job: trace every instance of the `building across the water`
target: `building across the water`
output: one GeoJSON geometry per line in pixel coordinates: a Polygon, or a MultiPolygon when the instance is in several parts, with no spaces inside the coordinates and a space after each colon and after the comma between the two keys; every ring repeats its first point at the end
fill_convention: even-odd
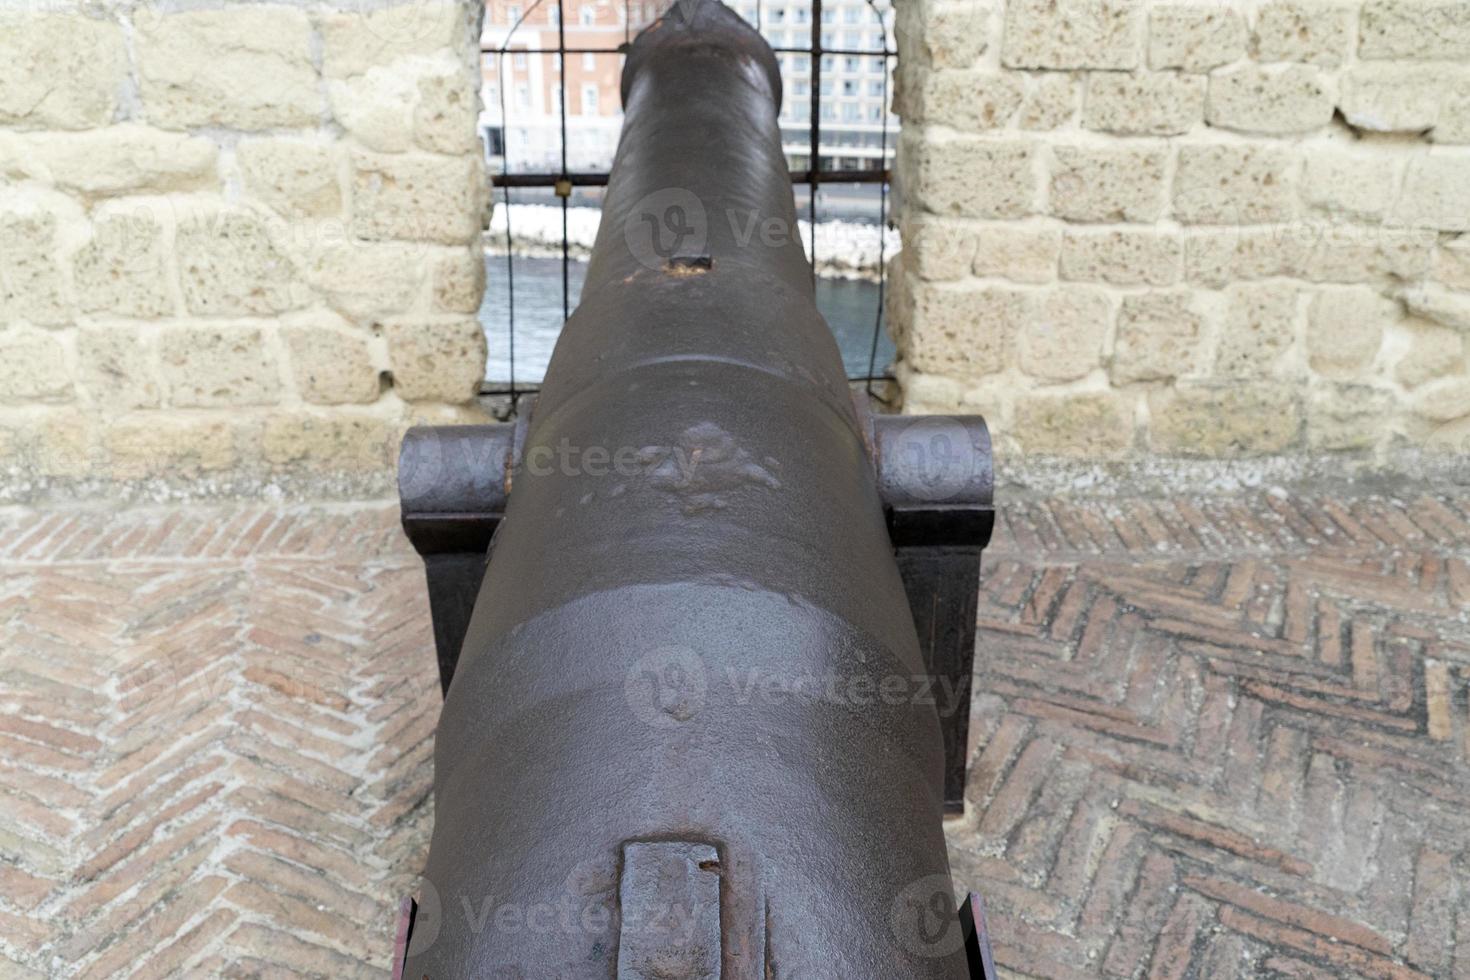
{"type": "MultiPolygon", "coordinates": [[[[617,48],[663,12],[664,3],[603,0],[487,0],[482,39],[484,108],[480,122],[492,171],[555,172],[561,169],[562,98],[565,91],[568,171],[606,170],[610,165],[621,124],[619,80],[623,59],[617,48]]],[[[891,6],[888,0],[823,0],[820,31],[822,54],[815,67],[811,53],[813,25],[811,0],[737,0],[730,6],[759,29],[780,55],[785,91],[780,121],[786,153],[794,170],[809,167],[813,79],[818,88],[821,167],[830,170],[876,166],[883,155],[885,115],[891,103],[893,64],[881,56],[887,31],[891,45],[891,6]]],[[[892,158],[899,121],[888,113],[887,157],[892,158]]]]}

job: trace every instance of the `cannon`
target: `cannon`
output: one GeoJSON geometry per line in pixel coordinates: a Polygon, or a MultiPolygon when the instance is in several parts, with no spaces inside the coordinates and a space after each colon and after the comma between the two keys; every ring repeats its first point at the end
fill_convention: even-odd
{"type": "Polygon", "coordinates": [[[993,977],[979,898],[956,907],[941,819],[962,807],[979,560],[993,523],[990,440],[981,418],[875,416],[850,389],[834,338],[817,309],[776,121],[782,90],[776,59],[759,35],[717,0],[681,0],[628,47],[621,86],[626,117],[580,302],[559,338],[538,397],[523,402],[514,424],[411,429],[402,445],[399,474],[403,527],[425,562],[444,703],[435,741],[434,832],[418,893],[402,905],[394,970],[406,978],[618,978],[628,980],[993,977]]]}

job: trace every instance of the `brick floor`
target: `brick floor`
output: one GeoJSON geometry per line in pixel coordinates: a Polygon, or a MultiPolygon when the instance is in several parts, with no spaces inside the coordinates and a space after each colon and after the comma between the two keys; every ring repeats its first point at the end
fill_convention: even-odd
{"type": "MultiPolygon", "coordinates": [[[[1013,977],[1470,977],[1470,505],[1449,496],[1302,499],[1265,493],[1226,501],[1012,506],[1005,514],[982,575],[980,674],[967,819],[949,825],[957,877],[988,895],[998,959],[1013,977]]],[[[0,976],[380,976],[386,967],[393,903],[422,864],[432,817],[427,800],[437,696],[420,570],[388,506],[0,512],[0,976]]]]}

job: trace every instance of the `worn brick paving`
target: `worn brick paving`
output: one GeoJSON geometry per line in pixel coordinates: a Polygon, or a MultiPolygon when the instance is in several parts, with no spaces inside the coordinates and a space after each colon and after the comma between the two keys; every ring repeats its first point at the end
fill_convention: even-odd
{"type": "MultiPolygon", "coordinates": [[[[1006,511],[982,576],[980,675],[967,818],[949,825],[956,874],[988,895],[998,958],[1009,975],[1060,977],[1470,977],[1470,504],[1451,496],[1299,498],[1265,493],[1226,500],[1015,505],[1006,511]]],[[[393,903],[423,862],[432,816],[427,800],[437,693],[420,568],[397,530],[395,509],[378,504],[322,507],[193,506],[154,510],[3,512],[0,529],[0,976],[381,976],[386,968],[393,903]]]]}

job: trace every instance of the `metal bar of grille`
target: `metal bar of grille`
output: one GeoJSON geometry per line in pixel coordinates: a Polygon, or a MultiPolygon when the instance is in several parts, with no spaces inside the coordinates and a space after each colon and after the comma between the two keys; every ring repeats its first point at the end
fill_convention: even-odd
{"type": "MultiPolygon", "coordinates": [[[[560,181],[564,181],[574,187],[595,187],[606,186],[608,177],[607,172],[576,172],[564,174],[553,173],[531,174],[503,174],[493,177],[496,187],[515,188],[537,188],[556,187],[560,181]]],[[[887,169],[852,169],[834,170],[830,169],[822,172],[821,181],[829,183],[874,183],[887,184],[891,179],[891,172],[887,169]]],[[[812,179],[810,170],[791,171],[792,183],[809,183],[812,179]]]]}
{"type": "MultiPolygon", "coordinates": [[[[513,54],[541,55],[562,53],[569,54],[620,55],[624,53],[626,42],[614,47],[576,47],[566,48],[564,52],[558,48],[528,47],[516,47],[507,49],[513,54]]],[[[825,48],[822,53],[839,56],[880,57],[886,58],[896,56],[896,52],[884,50],[837,48],[825,48]]],[[[778,54],[811,54],[810,48],[785,46],[779,47],[772,46],[772,50],[778,54]]],[[[500,49],[482,46],[481,53],[497,53],[500,49]]]]}
{"type": "Polygon", "coordinates": [[[821,179],[820,132],[821,42],[822,0],[812,0],[810,110],[810,143],[807,179],[809,190],[809,223],[811,242],[811,253],[810,257],[812,281],[816,282],[817,256],[817,204],[818,186],[821,179]]]}

